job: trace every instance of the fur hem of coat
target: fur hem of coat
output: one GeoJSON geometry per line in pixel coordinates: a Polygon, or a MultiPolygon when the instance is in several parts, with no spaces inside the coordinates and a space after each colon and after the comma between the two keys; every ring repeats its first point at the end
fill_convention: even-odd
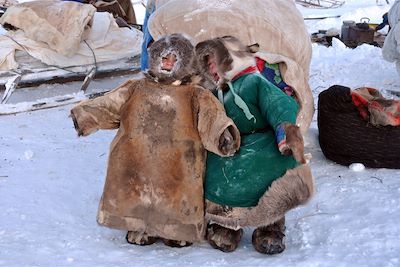
{"type": "Polygon", "coordinates": [[[118,229],[123,230],[139,232],[154,237],[160,237],[158,233],[163,233],[162,238],[173,240],[196,242],[203,240],[205,233],[205,223],[196,223],[196,219],[191,222],[183,222],[179,218],[173,219],[160,213],[158,214],[154,213],[151,219],[152,223],[147,222],[149,221],[141,218],[133,217],[124,217],[113,215],[112,213],[108,212],[102,207],[103,200],[102,198],[97,216],[97,220],[98,224],[108,227],[111,226],[118,229]]]}
{"type": "Polygon", "coordinates": [[[270,187],[259,200],[257,206],[249,208],[228,208],[208,201],[206,206],[206,219],[225,227],[236,230],[245,226],[251,226],[255,227],[266,226],[274,223],[286,215],[285,213],[294,208],[305,203],[311,199],[314,193],[314,182],[309,165],[301,165],[293,169],[288,170],[285,175],[273,182],[270,187]]]}

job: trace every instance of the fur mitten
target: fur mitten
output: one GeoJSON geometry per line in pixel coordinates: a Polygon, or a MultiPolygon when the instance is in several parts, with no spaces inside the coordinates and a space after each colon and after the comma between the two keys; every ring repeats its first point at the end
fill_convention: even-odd
{"type": "Polygon", "coordinates": [[[306,159],[304,157],[304,142],[299,127],[295,125],[288,123],[283,123],[277,127],[276,132],[276,138],[278,146],[279,151],[284,155],[293,155],[297,162],[304,164],[306,163],[306,159]]]}

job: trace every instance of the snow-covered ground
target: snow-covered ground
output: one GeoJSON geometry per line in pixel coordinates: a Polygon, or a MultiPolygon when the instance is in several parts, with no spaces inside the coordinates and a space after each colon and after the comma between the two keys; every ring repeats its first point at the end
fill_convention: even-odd
{"type": "MultiPolygon", "coordinates": [[[[286,249],[281,255],[268,256],[257,253],[251,245],[251,229],[245,229],[245,235],[239,247],[235,252],[227,254],[211,248],[207,243],[196,244],[190,247],[179,249],[167,247],[160,243],[145,247],[126,244],[124,231],[114,230],[98,226],[95,219],[99,200],[103,187],[109,145],[115,131],[101,131],[84,138],[78,138],[69,115],[70,105],[65,107],[0,117],[0,265],[5,267],[34,266],[58,267],[65,266],[274,266],[400,266],[400,170],[378,169],[368,169],[358,172],[330,161],[323,156],[318,143],[318,132],[315,117],[306,139],[306,150],[313,155],[311,165],[317,186],[316,196],[307,205],[291,211],[287,216],[286,249]]],[[[382,59],[380,48],[364,45],[354,49],[345,48],[339,41],[330,48],[314,45],[311,69],[311,84],[315,101],[320,92],[335,84],[356,87],[366,85],[384,90],[400,91],[400,77],[396,72],[394,64],[386,62],[382,59]]],[[[344,15],[339,18],[314,21],[307,21],[310,32],[333,27],[340,28],[341,20],[357,20],[361,17],[370,17],[372,22],[380,22],[382,14],[391,7],[384,1],[379,1],[384,4],[378,7],[375,0],[347,0],[345,5],[337,9],[323,10],[300,8],[305,17],[328,15],[344,15]]],[[[107,80],[102,83],[113,85],[112,81],[107,80]]],[[[387,140],[396,143],[400,140],[387,140]]]]}

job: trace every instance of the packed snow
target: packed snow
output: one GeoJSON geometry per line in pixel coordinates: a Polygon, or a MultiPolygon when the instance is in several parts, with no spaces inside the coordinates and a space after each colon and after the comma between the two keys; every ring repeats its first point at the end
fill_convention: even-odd
{"type": "MultiPolygon", "coordinates": [[[[143,247],[128,244],[125,240],[126,232],[102,227],[96,224],[96,213],[104,182],[109,145],[116,131],[100,131],[88,137],[78,138],[69,115],[72,105],[61,107],[0,117],[0,260],[0,267],[38,266],[60,267],[69,266],[300,266],[308,267],[317,266],[400,266],[400,170],[382,169],[370,169],[357,162],[349,167],[335,164],[324,157],[319,146],[316,114],[306,138],[306,152],[312,154],[311,165],[317,188],[314,198],[306,205],[287,213],[286,232],[286,250],[281,254],[271,256],[263,255],[255,251],[251,243],[252,228],[245,229],[245,235],[236,251],[231,253],[224,253],[212,248],[206,242],[179,249],[168,247],[161,243],[143,247]]],[[[354,49],[347,48],[339,41],[334,41],[332,48],[314,44],[310,82],[316,102],[320,92],[335,84],[345,85],[353,88],[366,85],[380,89],[387,97],[393,97],[388,90],[400,92],[400,78],[393,63],[383,61],[380,48],[364,44],[354,49]]],[[[339,15],[343,17],[306,21],[310,33],[320,29],[339,28],[342,20],[358,20],[362,17],[370,17],[372,22],[379,23],[383,14],[391,7],[382,0],[378,6],[375,0],[347,0],[342,7],[335,9],[309,9],[298,6],[304,17],[339,15]]],[[[115,87],[116,80],[109,79],[98,82],[105,86],[115,87]]],[[[73,83],[71,87],[79,88],[79,83],[73,83]]],[[[396,144],[400,140],[387,140],[396,144]]]]}

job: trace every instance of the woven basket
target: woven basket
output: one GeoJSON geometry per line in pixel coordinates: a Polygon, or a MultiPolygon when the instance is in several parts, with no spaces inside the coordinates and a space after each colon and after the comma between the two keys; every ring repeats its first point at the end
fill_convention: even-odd
{"type": "Polygon", "coordinates": [[[363,163],[365,166],[373,168],[400,168],[400,127],[386,126],[377,127],[370,124],[366,121],[362,119],[352,101],[349,87],[335,85],[319,94],[318,107],[318,117],[319,139],[320,146],[324,155],[329,159],[337,163],[344,165],[349,165],[352,163],[363,163]]]}

